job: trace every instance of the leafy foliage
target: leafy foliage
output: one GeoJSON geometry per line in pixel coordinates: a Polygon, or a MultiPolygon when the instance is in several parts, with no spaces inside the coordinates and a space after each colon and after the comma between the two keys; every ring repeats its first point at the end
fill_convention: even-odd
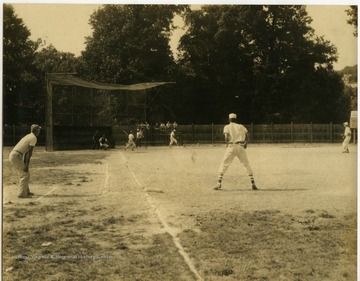
{"type": "Polygon", "coordinates": [[[342,80],[333,70],[332,63],[337,60],[335,47],[320,37],[315,36],[313,29],[310,27],[311,19],[308,15],[304,6],[251,6],[228,5],[224,6],[203,6],[201,10],[188,12],[185,19],[189,29],[180,42],[181,64],[192,86],[197,85],[197,93],[187,92],[191,95],[194,104],[203,104],[203,113],[211,111],[213,115],[207,115],[203,122],[218,121],[230,111],[238,112],[244,122],[317,122],[331,118],[344,118],[328,106],[321,108],[321,104],[331,101],[338,102],[342,91],[342,80]],[[332,89],[325,85],[333,85],[332,89]]]}
{"type": "Polygon", "coordinates": [[[4,123],[17,123],[22,121],[27,114],[32,115],[32,101],[34,97],[28,86],[34,84],[37,80],[35,75],[36,69],[33,64],[35,52],[40,42],[33,42],[28,38],[31,34],[29,30],[24,24],[23,20],[17,17],[12,6],[4,3],[3,8],[3,107],[4,123]],[[20,114],[13,114],[17,112],[20,114]]]}
{"type": "Polygon", "coordinates": [[[357,37],[358,35],[358,6],[353,5],[349,7],[351,8],[347,10],[346,9],[347,15],[351,18],[349,19],[348,19],[347,23],[354,26],[355,27],[354,36],[357,37]]]}
{"type": "Polygon", "coordinates": [[[80,66],[80,62],[78,58],[76,58],[74,54],[66,52],[61,52],[56,50],[56,48],[52,45],[47,47],[36,53],[35,57],[34,62],[42,77],[44,77],[46,73],[63,73],[76,72],[80,66]]]}
{"type": "Polygon", "coordinates": [[[3,39],[4,49],[4,73],[3,77],[4,85],[4,123],[43,123],[45,114],[45,99],[46,95],[45,74],[53,72],[74,72],[79,66],[78,60],[73,54],[69,53],[59,52],[51,45],[38,51],[42,42],[41,38],[34,42],[29,39],[31,34],[29,30],[25,25],[22,19],[18,18],[12,6],[4,4],[4,35],[3,39]]]}
{"type": "Polygon", "coordinates": [[[154,81],[160,81],[168,78],[174,63],[172,53],[170,49],[169,42],[171,33],[172,21],[174,14],[180,12],[185,8],[182,6],[166,5],[105,5],[91,16],[90,23],[93,29],[93,35],[87,38],[87,44],[86,49],[82,54],[84,65],[84,73],[89,79],[102,82],[122,84],[127,84],[154,81]]]}
{"type": "MultiPolygon", "coordinates": [[[[71,53],[59,52],[51,45],[38,51],[41,39],[34,42],[29,39],[30,32],[21,19],[17,17],[11,5],[4,4],[4,61],[4,123],[43,122],[45,114],[45,73],[58,72],[76,72],[86,80],[108,83],[127,84],[157,81],[177,81],[173,86],[141,93],[120,95],[98,95],[99,114],[105,112],[121,122],[127,118],[154,123],[166,120],[175,120],[180,123],[225,123],[229,112],[237,112],[241,122],[303,123],[308,122],[342,122],[348,118],[350,109],[356,105],[356,96],[351,89],[345,88],[341,77],[344,73],[335,72],[332,65],[337,59],[337,50],[331,43],[316,35],[310,25],[312,20],[308,15],[305,6],[293,5],[205,5],[199,10],[192,10],[186,5],[104,5],[92,14],[89,22],[94,33],[86,39],[86,48],[78,58],[71,53]],[[174,27],[173,19],[176,14],[182,16],[186,24],[186,32],[180,40],[178,60],[174,59],[169,43],[174,27]]],[[[351,6],[349,23],[357,25],[355,8],[351,6]]],[[[353,74],[350,79],[358,80],[353,74]]]]}
{"type": "MultiPolygon", "coordinates": [[[[175,79],[173,72],[176,67],[169,43],[173,25],[173,18],[175,14],[181,14],[187,6],[165,5],[104,5],[91,16],[90,23],[93,29],[93,35],[87,38],[87,45],[85,50],[82,54],[82,66],[81,76],[87,79],[101,82],[119,84],[129,84],[156,81],[171,81],[175,79]]],[[[120,115],[125,112],[130,119],[145,120],[164,118],[163,112],[171,114],[166,106],[166,89],[163,95],[157,95],[156,92],[127,95],[127,101],[121,97],[117,98],[121,104],[117,103],[113,104],[119,111],[120,115]],[[122,107],[124,103],[128,104],[127,108],[122,107]],[[140,109],[146,105],[148,109],[140,109]]]]}

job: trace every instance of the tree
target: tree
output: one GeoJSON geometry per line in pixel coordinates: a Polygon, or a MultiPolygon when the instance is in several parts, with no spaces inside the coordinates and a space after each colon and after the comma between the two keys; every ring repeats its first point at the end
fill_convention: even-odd
{"type": "Polygon", "coordinates": [[[40,41],[34,42],[29,39],[31,34],[29,30],[24,24],[23,20],[16,15],[12,6],[4,3],[3,18],[3,116],[5,124],[24,122],[31,119],[33,107],[31,95],[32,95],[32,87],[37,83],[36,74],[36,69],[33,63],[35,52],[39,45],[40,41]]]}
{"type": "Polygon", "coordinates": [[[46,79],[45,78],[47,73],[76,73],[80,66],[80,60],[76,58],[74,54],[67,52],[61,52],[56,49],[51,43],[48,47],[44,48],[39,51],[35,53],[34,64],[37,70],[36,74],[38,83],[37,84],[37,91],[35,92],[35,96],[33,96],[34,109],[39,117],[40,120],[44,120],[45,116],[45,104],[47,93],[46,79]]]}
{"type": "Polygon", "coordinates": [[[237,109],[244,113],[251,105],[247,104],[247,95],[251,91],[252,71],[248,72],[252,64],[251,52],[248,35],[246,28],[246,18],[256,11],[256,6],[203,6],[201,10],[188,11],[185,20],[188,28],[186,34],[181,38],[179,48],[180,54],[179,63],[183,72],[183,83],[186,88],[184,92],[184,99],[189,100],[189,104],[196,107],[197,116],[195,120],[193,113],[191,118],[197,122],[205,123],[223,120],[229,110],[237,109]]]}
{"type": "Polygon", "coordinates": [[[34,63],[36,67],[40,72],[41,77],[45,77],[45,73],[68,73],[72,72],[73,73],[77,71],[80,67],[80,59],[76,58],[74,54],[67,52],[61,52],[56,49],[51,43],[49,46],[36,53],[34,59],[34,63]]]}
{"type": "MultiPolygon", "coordinates": [[[[172,22],[174,15],[182,12],[187,6],[165,5],[105,5],[91,15],[90,24],[93,29],[93,34],[86,39],[86,48],[82,55],[83,67],[79,74],[86,79],[105,83],[128,84],[158,81],[173,81],[173,73],[175,66],[174,60],[169,43],[171,32],[174,26],[172,22]]],[[[150,115],[159,116],[159,112],[168,112],[168,108],[163,106],[166,101],[163,95],[157,95],[156,99],[148,93],[137,95],[131,93],[132,103],[143,107],[146,104],[152,103],[148,114],[134,108],[133,116],[127,116],[131,118],[142,118],[151,119],[150,115]],[[149,100],[144,102],[144,96],[149,96],[149,100]]],[[[115,102],[111,104],[115,108],[120,108],[121,104],[115,102]]]]}
{"type": "Polygon", "coordinates": [[[323,98],[335,100],[339,100],[342,89],[341,79],[334,73],[332,65],[336,60],[336,48],[321,37],[315,36],[314,31],[310,26],[312,20],[307,14],[305,6],[253,6],[227,5],[225,6],[203,6],[201,10],[188,12],[186,16],[188,31],[181,39],[179,48],[181,53],[180,62],[188,81],[197,85],[196,93],[189,90],[188,95],[192,97],[193,103],[202,105],[200,111],[204,113],[204,122],[215,122],[231,111],[239,112],[243,122],[289,122],[293,121],[306,122],[324,120],[323,114],[332,119],[334,111],[327,110],[321,114],[315,110],[314,104],[319,104],[323,98]],[[313,88],[319,89],[319,77],[334,86],[334,91],[327,87],[318,92],[312,92],[313,88]],[[214,115],[205,114],[211,110],[214,115]]]}
{"type": "Polygon", "coordinates": [[[358,35],[358,7],[354,5],[349,7],[351,8],[347,10],[346,9],[347,15],[351,18],[347,20],[347,23],[354,26],[355,27],[354,36],[357,37],[358,35]]]}
{"type": "Polygon", "coordinates": [[[93,34],[86,39],[86,49],[82,53],[82,57],[84,64],[83,74],[92,80],[109,83],[126,84],[164,80],[169,79],[169,74],[174,64],[172,53],[169,44],[173,18],[176,13],[180,13],[184,8],[184,6],[167,5],[105,5],[91,15],[90,24],[93,29],[93,34]]]}

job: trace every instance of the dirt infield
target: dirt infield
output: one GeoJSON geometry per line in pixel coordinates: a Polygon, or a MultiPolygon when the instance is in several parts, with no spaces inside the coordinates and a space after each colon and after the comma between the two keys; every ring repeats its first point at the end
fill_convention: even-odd
{"type": "Polygon", "coordinates": [[[225,175],[221,192],[212,190],[217,178],[217,170],[225,150],[224,146],[147,147],[129,151],[118,149],[106,151],[78,151],[46,152],[40,147],[35,150],[31,165],[31,190],[36,195],[30,199],[17,199],[17,178],[7,159],[10,149],[4,148],[3,154],[3,280],[214,280],[356,280],[357,234],[357,146],[350,146],[350,154],[342,154],[340,145],[323,145],[288,144],[282,145],[250,145],[247,152],[260,191],[252,191],[245,170],[236,159],[225,175]]]}

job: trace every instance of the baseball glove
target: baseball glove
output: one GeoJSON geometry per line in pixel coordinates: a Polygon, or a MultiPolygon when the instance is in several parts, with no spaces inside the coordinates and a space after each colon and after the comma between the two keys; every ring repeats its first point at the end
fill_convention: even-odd
{"type": "Polygon", "coordinates": [[[247,147],[247,142],[244,142],[243,146],[245,150],[247,147]]]}

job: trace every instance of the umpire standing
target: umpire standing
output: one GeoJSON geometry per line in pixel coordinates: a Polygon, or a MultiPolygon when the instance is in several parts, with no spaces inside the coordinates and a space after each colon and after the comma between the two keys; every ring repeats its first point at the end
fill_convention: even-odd
{"type": "Polygon", "coordinates": [[[247,129],[242,125],[236,123],[237,116],[232,112],[229,116],[229,124],[224,127],[224,131],[225,140],[227,143],[227,148],[223,159],[220,165],[219,169],[218,180],[214,190],[220,190],[223,176],[226,171],[232,162],[235,156],[237,156],[246,169],[252,185],[252,190],[257,190],[257,188],[254,179],[253,172],[250,166],[245,149],[247,148],[247,129]]]}
{"type": "Polygon", "coordinates": [[[33,150],[37,142],[37,136],[39,135],[41,128],[38,124],[32,124],[31,127],[31,132],[25,136],[18,142],[10,153],[9,158],[10,161],[13,165],[16,170],[20,180],[19,187],[20,185],[20,194],[17,196],[20,198],[28,198],[35,194],[30,192],[29,185],[30,177],[29,168],[30,160],[32,156],[33,150]]]}

